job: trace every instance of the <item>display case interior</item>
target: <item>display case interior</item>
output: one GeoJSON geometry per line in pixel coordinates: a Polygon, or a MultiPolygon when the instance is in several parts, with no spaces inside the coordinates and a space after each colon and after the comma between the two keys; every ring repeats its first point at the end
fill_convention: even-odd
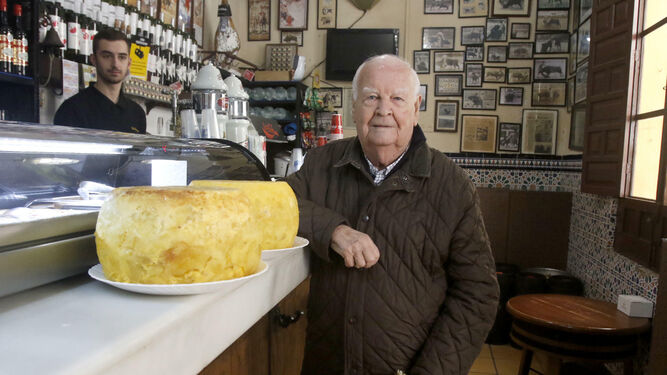
{"type": "Polygon", "coordinates": [[[98,211],[106,194],[116,187],[155,185],[183,185],[195,180],[223,179],[230,180],[269,180],[269,174],[258,159],[246,149],[231,142],[172,138],[46,125],[39,125],[0,121],[0,296],[38,285],[83,271],[96,262],[93,234],[98,211]]]}

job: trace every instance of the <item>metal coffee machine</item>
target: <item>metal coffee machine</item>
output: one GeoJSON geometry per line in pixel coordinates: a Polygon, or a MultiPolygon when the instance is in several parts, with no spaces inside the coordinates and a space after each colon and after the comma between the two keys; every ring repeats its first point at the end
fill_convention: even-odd
{"type": "Polygon", "coordinates": [[[225,124],[228,118],[227,111],[227,87],[223,79],[219,70],[213,64],[209,63],[200,69],[194,82],[191,87],[193,106],[197,116],[197,120],[201,125],[201,114],[203,109],[215,109],[221,136],[225,137],[225,124]]]}

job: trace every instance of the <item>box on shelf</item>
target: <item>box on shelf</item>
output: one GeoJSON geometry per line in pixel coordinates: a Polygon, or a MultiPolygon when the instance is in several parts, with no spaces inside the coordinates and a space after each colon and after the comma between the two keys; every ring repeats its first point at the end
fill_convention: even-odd
{"type": "Polygon", "coordinates": [[[653,315],[653,303],[649,300],[643,297],[635,295],[619,295],[617,305],[617,309],[622,312],[631,317],[638,317],[651,318],[653,315]]]}
{"type": "Polygon", "coordinates": [[[255,81],[290,81],[291,77],[290,71],[255,71],[255,81]]]}

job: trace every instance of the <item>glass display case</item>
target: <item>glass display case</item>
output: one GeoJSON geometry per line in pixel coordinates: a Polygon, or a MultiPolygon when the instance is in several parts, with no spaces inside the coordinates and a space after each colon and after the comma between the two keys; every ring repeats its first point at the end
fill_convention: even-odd
{"type": "Polygon", "coordinates": [[[0,121],[0,297],[9,294],[86,271],[92,265],[97,263],[93,235],[98,211],[106,195],[116,186],[185,185],[193,180],[210,179],[249,180],[269,180],[269,174],[260,161],[248,150],[234,143],[223,140],[207,140],[181,139],[56,126],[0,121]]]}

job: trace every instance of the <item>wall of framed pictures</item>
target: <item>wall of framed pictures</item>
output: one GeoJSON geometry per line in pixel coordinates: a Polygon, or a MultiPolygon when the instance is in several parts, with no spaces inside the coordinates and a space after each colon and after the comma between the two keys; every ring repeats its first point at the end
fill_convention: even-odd
{"type": "MultiPolygon", "coordinates": [[[[497,116],[498,129],[493,153],[561,155],[580,154],[581,138],[570,131],[574,107],[578,107],[575,125],[580,126],[581,107],[585,107],[587,79],[588,40],[590,29],[591,0],[401,0],[385,1],[373,7],[365,14],[349,1],[333,0],[316,0],[300,6],[300,0],[249,0],[245,2],[231,2],[232,16],[242,41],[239,56],[260,66],[265,62],[265,44],[298,43],[298,54],[306,57],[306,72],[327,58],[325,49],[327,28],[338,28],[399,28],[399,54],[416,69],[426,100],[419,112],[421,123],[430,145],[445,152],[462,152],[462,116],[497,116]],[[555,132],[536,132],[540,134],[554,134],[553,147],[547,147],[533,139],[541,147],[523,147],[521,138],[515,145],[516,135],[535,134],[524,130],[524,110],[539,110],[547,114],[556,113],[555,132]],[[249,21],[248,2],[267,9],[268,23],[258,28],[258,22],[249,21]],[[456,121],[439,117],[437,109],[454,108],[456,102],[456,121]],[[511,132],[513,140],[501,147],[500,136],[511,132]]],[[[323,82],[323,87],[341,89],[343,96],[341,109],[346,136],[356,134],[352,120],[351,82],[323,82]]],[[[215,6],[207,2],[205,15],[213,20],[206,25],[216,25],[215,6]]],[[[324,79],[325,62],[315,70],[324,79]]],[[[210,27],[205,34],[213,34],[215,27],[210,27]]],[[[212,43],[213,36],[204,36],[212,43]]],[[[529,118],[538,122],[542,117],[529,118]]]]}

